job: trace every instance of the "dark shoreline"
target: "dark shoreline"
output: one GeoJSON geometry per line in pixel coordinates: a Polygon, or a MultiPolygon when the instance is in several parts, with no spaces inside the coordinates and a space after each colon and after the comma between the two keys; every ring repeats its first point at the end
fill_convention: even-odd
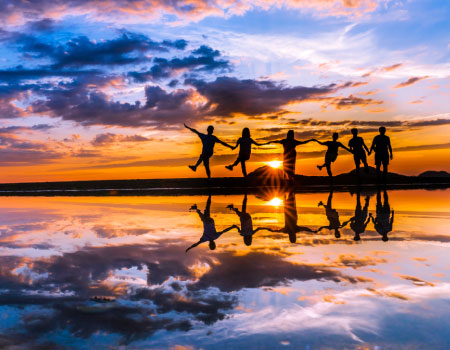
{"type": "MultiPolygon", "coordinates": [[[[210,180],[199,178],[169,179],[129,180],[111,180],[23,183],[0,184],[0,196],[6,197],[11,196],[147,196],[151,195],[157,196],[219,194],[232,194],[255,193],[294,190],[299,193],[318,192],[326,192],[330,190],[330,183],[327,177],[297,175],[294,186],[279,180],[271,178],[250,177],[246,179],[240,178],[215,178],[210,180]]],[[[450,187],[450,178],[437,178],[413,177],[394,174],[389,174],[386,189],[445,189],[450,187]]],[[[377,190],[376,179],[370,178],[363,179],[362,185],[355,185],[355,177],[348,174],[342,174],[335,177],[333,187],[334,191],[348,191],[355,192],[359,190],[377,190]]]]}

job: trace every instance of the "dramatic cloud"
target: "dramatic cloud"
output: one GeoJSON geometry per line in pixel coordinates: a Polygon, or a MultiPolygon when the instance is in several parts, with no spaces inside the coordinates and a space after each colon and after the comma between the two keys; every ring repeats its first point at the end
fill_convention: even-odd
{"type": "Polygon", "coordinates": [[[429,76],[424,76],[422,77],[412,77],[407,80],[396,85],[395,88],[400,88],[409,86],[414,84],[421,80],[429,78],[429,76]]]}
{"type": "Polygon", "coordinates": [[[38,0],[31,3],[25,3],[14,1],[1,2],[0,9],[1,16],[9,23],[22,22],[29,18],[61,18],[67,15],[86,15],[100,19],[128,22],[132,20],[143,19],[154,19],[164,14],[171,14],[183,19],[198,20],[208,16],[221,16],[240,15],[253,9],[265,9],[285,7],[293,9],[316,11],[321,15],[342,16],[360,16],[376,9],[379,1],[369,0],[331,0],[327,1],[319,0],[258,0],[254,1],[244,0],[217,1],[213,0],[182,0],[176,1],[154,0],[139,0],[135,1],[117,0],[106,1],[84,0],[75,1],[71,0],[56,0],[51,3],[42,0],[38,0]]]}
{"type": "Polygon", "coordinates": [[[379,105],[383,103],[383,101],[381,101],[370,99],[366,99],[354,96],[355,95],[351,95],[347,97],[332,98],[330,102],[327,103],[327,105],[332,105],[337,109],[350,109],[356,106],[363,106],[361,107],[372,105],[379,105]]]}
{"type": "Polygon", "coordinates": [[[261,81],[248,79],[244,80],[228,77],[218,77],[215,81],[211,82],[194,79],[187,79],[184,83],[194,86],[200,94],[207,98],[208,102],[203,108],[205,114],[210,115],[226,117],[240,114],[251,116],[280,112],[282,111],[281,107],[290,103],[299,102],[331,93],[337,88],[335,84],[319,87],[287,86],[268,80],[261,81]]]}
{"type": "Polygon", "coordinates": [[[143,142],[150,141],[153,139],[138,135],[120,135],[112,133],[105,133],[103,134],[97,134],[91,142],[92,145],[97,146],[102,146],[119,142],[143,142]]]}

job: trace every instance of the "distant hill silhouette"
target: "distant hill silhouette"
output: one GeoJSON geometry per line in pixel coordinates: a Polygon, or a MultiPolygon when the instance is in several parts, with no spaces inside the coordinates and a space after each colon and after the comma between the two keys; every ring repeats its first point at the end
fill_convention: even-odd
{"type": "Polygon", "coordinates": [[[444,177],[442,178],[450,177],[450,173],[449,173],[445,171],[426,171],[417,176],[422,177],[435,178],[439,178],[444,177]]]}

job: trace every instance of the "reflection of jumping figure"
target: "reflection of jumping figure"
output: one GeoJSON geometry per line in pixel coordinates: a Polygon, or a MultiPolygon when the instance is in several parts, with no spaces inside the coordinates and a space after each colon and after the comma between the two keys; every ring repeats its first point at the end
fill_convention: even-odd
{"type": "Polygon", "coordinates": [[[352,153],[352,151],[345,146],[340,142],[337,141],[338,137],[339,137],[338,133],[333,133],[333,139],[332,141],[328,141],[322,142],[314,139],[313,142],[314,141],[322,145],[327,146],[327,150],[325,156],[325,160],[323,165],[318,165],[317,167],[320,171],[324,167],[326,167],[328,175],[332,181],[331,163],[335,162],[338,156],[338,151],[339,147],[343,148],[349,152],[352,153]]]}
{"type": "Polygon", "coordinates": [[[221,144],[232,149],[233,147],[224,142],[219,139],[214,135],[213,136],[214,127],[210,125],[207,129],[207,134],[200,133],[195,129],[191,128],[185,124],[184,125],[185,127],[198,135],[201,140],[202,144],[202,152],[195,165],[189,165],[189,168],[195,172],[198,166],[203,162],[208,178],[211,178],[210,168],[209,165],[209,161],[212,156],[214,151],[214,147],[216,142],[221,144]]]}
{"type": "Polygon", "coordinates": [[[382,204],[380,189],[377,193],[376,216],[375,220],[372,216],[372,220],[374,224],[375,229],[382,237],[382,241],[388,241],[388,233],[392,231],[393,227],[394,215],[394,209],[391,213],[387,192],[384,189],[383,196],[383,202],[382,204]]]}
{"type": "Polygon", "coordinates": [[[295,176],[296,152],[296,146],[305,144],[312,141],[312,140],[303,141],[299,141],[294,138],[294,130],[289,130],[285,139],[273,141],[268,142],[268,144],[273,143],[278,143],[283,145],[283,162],[284,172],[287,177],[290,181],[294,181],[295,176]]]}
{"type": "Polygon", "coordinates": [[[338,211],[332,208],[332,201],[333,191],[331,190],[329,194],[327,203],[325,206],[322,201],[319,202],[318,207],[322,206],[324,207],[326,211],[326,215],[329,222],[329,226],[323,226],[317,229],[315,232],[318,232],[325,228],[330,230],[334,230],[335,232],[335,236],[336,238],[340,238],[340,234],[339,229],[345,226],[345,224],[341,224],[340,221],[338,211]]]}
{"type": "Polygon", "coordinates": [[[250,132],[249,128],[244,128],[242,131],[242,137],[238,139],[237,143],[233,149],[234,149],[240,146],[239,154],[237,160],[232,164],[225,167],[231,171],[232,171],[235,166],[241,163],[242,172],[244,177],[248,176],[247,175],[246,166],[245,162],[250,159],[251,152],[251,148],[252,144],[259,146],[263,145],[254,141],[250,136],[250,132]]]}
{"type": "Polygon", "coordinates": [[[359,180],[360,174],[360,165],[361,161],[364,164],[365,172],[368,173],[369,169],[366,156],[366,151],[369,152],[369,150],[364,141],[362,137],[357,136],[358,134],[358,129],[354,128],[351,131],[354,137],[349,141],[348,146],[353,153],[354,160],[356,169],[356,174],[359,180]]]}
{"type": "Polygon", "coordinates": [[[301,232],[316,232],[308,227],[304,226],[298,226],[298,216],[296,204],[296,200],[294,191],[290,191],[287,198],[285,196],[284,207],[285,227],[278,229],[270,229],[271,232],[279,232],[288,233],[291,244],[296,242],[296,233],[301,232]]]}
{"type": "Polygon", "coordinates": [[[216,247],[215,240],[219,238],[222,234],[236,227],[235,225],[229,227],[221,231],[216,231],[215,223],[213,219],[211,218],[210,214],[211,200],[211,196],[209,196],[207,202],[205,209],[203,213],[198,209],[196,203],[189,209],[197,212],[203,224],[203,234],[199,241],[186,249],[186,252],[204,242],[209,241],[209,248],[213,251],[216,247]]]}
{"type": "Polygon", "coordinates": [[[356,204],[354,216],[343,224],[343,227],[347,225],[348,222],[350,222],[350,227],[353,231],[355,235],[354,238],[355,242],[360,240],[360,234],[364,233],[368,224],[371,219],[371,215],[368,214],[368,210],[370,198],[371,197],[366,195],[364,208],[362,208],[360,198],[360,194],[361,193],[357,192],[356,204]]]}
{"type": "Polygon", "coordinates": [[[392,149],[389,137],[385,135],[386,131],[386,127],[380,127],[379,130],[380,134],[374,137],[371,148],[370,147],[369,156],[374,149],[375,155],[375,160],[377,176],[377,181],[380,182],[380,170],[382,164],[383,166],[383,182],[386,183],[386,179],[388,170],[389,159],[393,159],[392,149]]]}
{"type": "Polygon", "coordinates": [[[268,228],[262,227],[258,227],[257,229],[253,229],[253,224],[251,216],[247,211],[247,194],[245,194],[242,204],[242,211],[240,211],[232,204],[227,207],[232,210],[239,216],[240,220],[241,227],[235,226],[239,232],[241,236],[243,236],[244,243],[249,247],[252,243],[252,238],[255,233],[261,230],[268,230],[268,228]]]}

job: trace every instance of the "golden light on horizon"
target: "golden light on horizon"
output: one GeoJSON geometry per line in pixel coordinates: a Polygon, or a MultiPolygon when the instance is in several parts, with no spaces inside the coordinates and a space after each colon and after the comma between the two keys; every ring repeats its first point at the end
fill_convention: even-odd
{"type": "Polygon", "coordinates": [[[282,166],[283,162],[278,160],[274,160],[266,162],[266,164],[275,169],[280,168],[282,166]]]}
{"type": "Polygon", "coordinates": [[[282,204],[283,206],[283,200],[277,197],[274,197],[274,198],[267,202],[266,205],[277,207],[281,206],[282,204]]]}

